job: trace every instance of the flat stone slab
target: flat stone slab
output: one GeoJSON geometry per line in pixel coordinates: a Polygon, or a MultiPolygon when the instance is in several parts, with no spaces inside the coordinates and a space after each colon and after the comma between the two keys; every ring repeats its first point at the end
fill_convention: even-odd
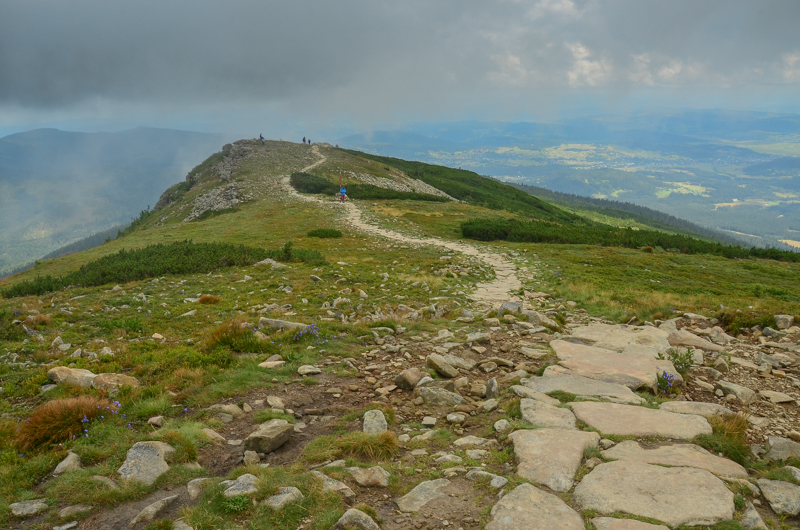
{"type": "Polygon", "coordinates": [[[641,388],[654,388],[657,383],[656,374],[666,371],[675,377],[676,384],[682,384],[682,378],[670,361],[652,358],[641,355],[631,355],[591,346],[559,340],[555,340],[550,343],[559,360],[559,364],[571,374],[622,385],[634,390],[641,388]]]}
{"type": "Polygon", "coordinates": [[[380,530],[380,527],[372,519],[369,515],[355,508],[351,508],[345,512],[342,516],[334,525],[330,530],[380,530]]]}
{"type": "Polygon", "coordinates": [[[714,352],[719,352],[725,349],[724,347],[711,342],[692,333],[684,330],[676,330],[669,334],[668,339],[671,346],[676,347],[687,347],[714,352]]]}
{"type": "Polygon", "coordinates": [[[592,519],[592,521],[596,530],[669,530],[667,526],[661,525],[655,525],[631,519],[619,519],[607,517],[600,517],[592,519]]]}
{"type": "Polygon", "coordinates": [[[491,510],[492,520],[486,525],[485,530],[519,530],[523,529],[540,530],[584,530],[585,526],[580,515],[557,496],[543,491],[529,484],[521,484],[501,499],[491,510]]]}
{"type": "Polygon", "coordinates": [[[541,427],[563,429],[577,429],[575,415],[568,409],[562,408],[532,399],[524,398],[520,402],[520,408],[522,419],[534,426],[541,427]]]}
{"type": "Polygon", "coordinates": [[[566,492],[572,488],[575,474],[580,466],[585,450],[590,447],[596,447],[600,439],[599,433],[594,432],[574,431],[544,428],[532,430],[519,430],[510,434],[509,438],[513,443],[516,460],[518,464],[517,475],[536,483],[544,485],[557,492],[566,492]]]}
{"type": "Polygon", "coordinates": [[[582,510],[592,509],[602,514],[621,512],[655,519],[673,527],[681,525],[712,525],[720,521],[732,519],[734,514],[734,495],[721,480],[705,470],[684,467],[670,468],[629,461],[616,461],[596,466],[575,489],[573,498],[582,510]]]}
{"type": "Polygon", "coordinates": [[[317,470],[312,470],[311,474],[318,478],[322,481],[324,490],[335,492],[348,499],[355,497],[355,493],[344,483],[332,478],[317,470]]]}
{"type": "Polygon", "coordinates": [[[648,347],[654,350],[663,352],[671,347],[668,338],[669,334],[665,331],[651,326],[635,326],[621,325],[594,324],[587,326],[580,326],[573,329],[571,334],[570,339],[600,348],[620,352],[632,345],[648,347]]]}
{"type": "Polygon", "coordinates": [[[639,404],[645,400],[634,393],[631,389],[626,386],[581,376],[565,374],[546,377],[533,377],[521,380],[521,384],[537,392],[546,393],[556,391],[562,391],[582,397],[595,397],[618,403],[639,404]]]}
{"type": "Polygon", "coordinates": [[[791,440],[787,438],[769,436],[767,445],[769,450],[763,458],[774,460],[785,460],[789,458],[800,458],[800,443],[791,440]]]}
{"type": "Polygon", "coordinates": [[[522,398],[526,398],[531,399],[552,405],[556,405],[560,404],[560,401],[547,395],[526,386],[518,385],[513,385],[510,389],[513,393],[522,398]]]}
{"type": "Polygon", "coordinates": [[[259,318],[258,329],[268,328],[288,330],[293,329],[303,329],[309,326],[305,324],[299,323],[275,319],[271,319],[264,317],[259,318]]]}
{"type": "Polygon", "coordinates": [[[139,512],[135,518],[129,522],[129,526],[134,526],[141,522],[150,522],[161,512],[166,508],[171,505],[174,501],[178,499],[179,495],[174,495],[166,497],[147,506],[139,512]]]}
{"type": "Polygon", "coordinates": [[[702,416],[708,419],[715,417],[720,417],[726,415],[730,415],[734,413],[732,410],[717,404],[700,402],[678,401],[671,401],[660,404],[659,409],[664,411],[682,414],[689,414],[702,416]]]}
{"type": "Polygon", "coordinates": [[[158,477],[169,470],[166,458],[174,453],[175,449],[166,443],[155,441],[146,441],[135,443],[127,453],[125,461],[118,471],[122,478],[141,482],[147,485],[152,485],[158,477]]]}
{"type": "Polygon", "coordinates": [[[603,434],[644,437],[658,437],[678,439],[691,439],[700,434],[712,434],[712,427],[704,417],[695,415],[679,414],[637,406],[609,403],[585,402],[572,402],[571,407],[577,418],[591,427],[599,430],[603,434]]]}
{"type": "Polygon", "coordinates": [[[36,500],[31,500],[14,503],[9,505],[12,515],[19,517],[25,517],[34,515],[48,508],[48,505],[45,499],[34,499],[36,500]]]}
{"type": "Polygon", "coordinates": [[[763,479],[756,480],[762,493],[769,503],[771,508],[778,514],[795,516],[800,514],[800,486],[788,482],[782,481],[763,479]]]}
{"type": "Polygon", "coordinates": [[[419,484],[407,494],[395,500],[398,507],[401,512],[417,512],[426,504],[431,501],[447,495],[440,490],[450,484],[450,480],[442,478],[423,482],[419,484]]]}
{"type": "Polygon", "coordinates": [[[632,440],[626,440],[603,452],[604,457],[616,460],[622,460],[676,467],[691,467],[706,470],[718,476],[729,477],[747,477],[748,473],[742,466],[730,460],[717,456],[694,444],[678,444],[650,449],[643,448],[640,444],[632,440]]]}
{"type": "Polygon", "coordinates": [[[304,499],[304,496],[300,490],[294,487],[288,486],[290,487],[281,487],[278,489],[278,493],[265,499],[261,504],[268,506],[277,511],[282,509],[289,504],[294,502],[298,502],[304,499]]]}

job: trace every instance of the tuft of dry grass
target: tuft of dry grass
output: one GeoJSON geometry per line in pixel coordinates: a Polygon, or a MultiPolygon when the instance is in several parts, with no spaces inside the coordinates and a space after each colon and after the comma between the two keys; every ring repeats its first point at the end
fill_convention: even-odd
{"type": "Polygon", "coordinates": [[[340,436],[321,436],[312,441],[304,448],[303,455],[308,462],[316,462],[341,458],[347,456],[367,461],[383,460],[392,458],[399,453],[399,442],[393,433],[389,431],[376,435],[371,435],[356,431],[340,436]]]}
{"type": "Polygon", "coordinates": [[[16,435],[16,444],[23,451],[31,451],[52,444],[60,443],[79,435],[89,423],[109,407],[114,407],[109,401],[91,396],[80,396],[51,401],[34,410],[26,421],[20,427],[16,435]]]}
{"type": "Polygon", "coordinates": [[[217,296],[208,294],[204,294],[199,297],[198,303],[206,305],[212,305],[221,303],[221,298],[217,296]]]}
{"type": "Polygon", "coordinates": [[[43,326],[49,324],[51,320],[51,316],[40,314],[31,315],[26,319],[27,324],[31,327],[43,326]]]}

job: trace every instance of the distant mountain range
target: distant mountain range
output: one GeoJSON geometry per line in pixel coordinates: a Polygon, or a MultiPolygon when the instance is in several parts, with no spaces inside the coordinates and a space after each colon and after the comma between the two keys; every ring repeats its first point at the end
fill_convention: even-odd
{"type": "Polygon", "coordinates": [[[127,131],[111,133],[81,133],[47,129],[39,129],[0,138],[0,273],[39,258],[61,247],[116,225],[125,224],[142,210],[155,203],[164,189],[181,180],[194,165],[222,147],[225,139],[220,135],[141,127],[127,131]]]}

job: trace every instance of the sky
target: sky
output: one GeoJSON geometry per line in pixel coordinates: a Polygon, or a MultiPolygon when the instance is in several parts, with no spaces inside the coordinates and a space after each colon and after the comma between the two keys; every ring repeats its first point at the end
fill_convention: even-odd
{"type": "Polygon", "coordinates": [[[720,108],[800,113],[800,2],[763,0],[550,0],[324,1],[270,1],[138,0],[132,3],[95,0],[3,0],[0,4],[0,136],[43,126],[82,131],[121,130],[142,125],[285,139],[300,134],[328,142],[349,132],[399,127],[409,123],[458,120],[551,121],[574,116],[635,112],[657,108],[720,108]]]}

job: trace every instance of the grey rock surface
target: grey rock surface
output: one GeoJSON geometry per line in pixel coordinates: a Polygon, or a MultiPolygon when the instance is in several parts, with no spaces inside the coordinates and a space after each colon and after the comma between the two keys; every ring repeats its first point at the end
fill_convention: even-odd
{"type": "Polygon", "coordinates": [[[377,435],[387,431],[388,429],[388,425],[385,416],[381,410],[373,409],[365,412],[363,418],[363,432],[372,435],[377,435]]]}
{"type": "Polygon", "coordinates": [[[667,526],[661,525],[655,525],[631,519],[619,519],[607,517],[600,517],[592,519],[592,521],[596,530],[669,530],[667,526]]]}
{"type": "Polygon", "coordinates": [[[43,511],[48,507],[48,505],[45,499],[34,499],[10,504],[9,506],[11,510],[12,515],[16,517],[26,517],[34,515],[43,511]]]}
{"type": "Polygon", "coordinates": [[[254,432],[249,435],[244,441],[244,450],[251,450],[257,453],[268,453],[273,451],[281,446],[288,441],[293,431],[293,425],[283,419],[275,418],[264,423],[254,432]]]}
{"type": "Polygon", "coordinates": [[[577,418],[592,427],[604,434],[619,435],[630,435],[640,437],[657,437],[681,439],[691,439],[700,434],[712,434],[712,428],[706,419],[700,416],[673,413],[660,410],[649,409],[644,407],[609,403],[583,402],[575,402],[570,404],[577,418]]]}
{"type": "Polygon", "coordinates": [[[134,444],[128,452],[125,461],[118,471],[123,479],[138,481],[151,486],[158,477],[169,470],[169,466],[165,460],[176,451],[173,447],[165,443],[156,441],[147,441],[134,444]]]}
{"type": "Polygon", "coordinates": [[[420,396],[426,405],[435,406],[452,406],[460,404],[463,400],[462,396],[456,393],[448,391],[444,389],[435,387],[429,387],[420,387],[418,391],[420,396]]]}
{"type": "Polygon", "coordinates": [[[380,530],[380,528],[369,515],[357,509],[348,509],[342,516],[331,528],[330,530],[380,530]]]}
{"type": "Polygon", "coordinates": [[[575,416],[569,409],[557,407],[552,405],[531,399],[525,398],[520,400],[520,410],[522,419],[528,423],[536,427],[541,427],[563,429],[576,429],[576,420],[575,416]]]}
{"type": "Polygon", "coordinates": [[[510,434],[509,439],[513,442],[518,475],[535,483],[544,485],[557,492],[566,492],[572,488],[574,476],[580,466],[586,449],[592,447],[596,447],[600,439],[599,433],[591,432],[546,428],[531,430],[519,430],[510,434]]]}
{"type": "Polygon", "coordinates": [[[633,404],[640,404],[644,399],[637,395],[628,387],[620,384],[597,380],[577,375],[566,374],[547,377],[532,377],[521,381],[522,385],[540,393],[546,393],[556,391],[561,391],[574,394],[583,397],[594,397],[618,403],[633,404]]]}
{"type": "Polygon", "coordinates": [[[277,511],[282,509],[288,504],[302,500],[304,496],[300,490],[294,487],[280,487],[277,494],[269,497],[262,502],[262,505],[266,505],[277,511]]]}
{"type": "Polygon", "coordinates": [[[524,529],[539,530],[584,530],[585,526],[580,515],[557,496],[543,491],[529,484],[521,484],[501,499],[491,510],[491,521],[486,525],[485,530],[520,530],[524,529]]]}
{"type": "Polygon", "coordinates": [[[628,461],[618,461],[598,465],[575,487],[574,498],[581,510],[592,509],[601,514],[620,512],[656,519],[672,527],[682,525],[710,525],[732,518],[734,513],[733,494],[722,481],[707,471],[693,468],[670,468],[628,461]]]}
{"type": "Polygon", "coordinates": [[[800,486],[788,482],[775,480],[759,479],[757,483],[762,493],[769,503],[771,508],[779,515],[786,515],[795,516],[800,514],[800,486]]]}
{"type": "Polygon", "coordinates": [[[314,470],[310,473],[322,481],[324,490],[335,492],[341,495],[345,498],[350,499],[355,497],[355,494],[351,488],[342,482],[332,478],[317,470],[314,470]]]}
{"type": "Polygon", "coordinates": [[[649,448],[642,447],[636,440],[626,440],[603,452],[603,456],[609,459],[630,461],[674,467],[692,467],[706,470],[718,476],[729,477],[747,477],[748,473],[744,467],[728,459],[717,456],[694,444],[679,444],[649,448]]]}
{"type": "Polygon", "coordinates": [[[136,517],[130,521],[129,526],[134,526],[139,523],[152,521],[157,515],[176,500],[180,495],[172,495],[164,498],[149,505],[140,511],[136,517]]]}
{"type": "Polygon", "coordinates": [[[442,478],[423,482],[419,484],[408,493],[400,498],[396,499],[396,504],[401,512],[416,512],[429,502],[446,495],[441,490],[450,484],[450,480],[442,478]]]}

